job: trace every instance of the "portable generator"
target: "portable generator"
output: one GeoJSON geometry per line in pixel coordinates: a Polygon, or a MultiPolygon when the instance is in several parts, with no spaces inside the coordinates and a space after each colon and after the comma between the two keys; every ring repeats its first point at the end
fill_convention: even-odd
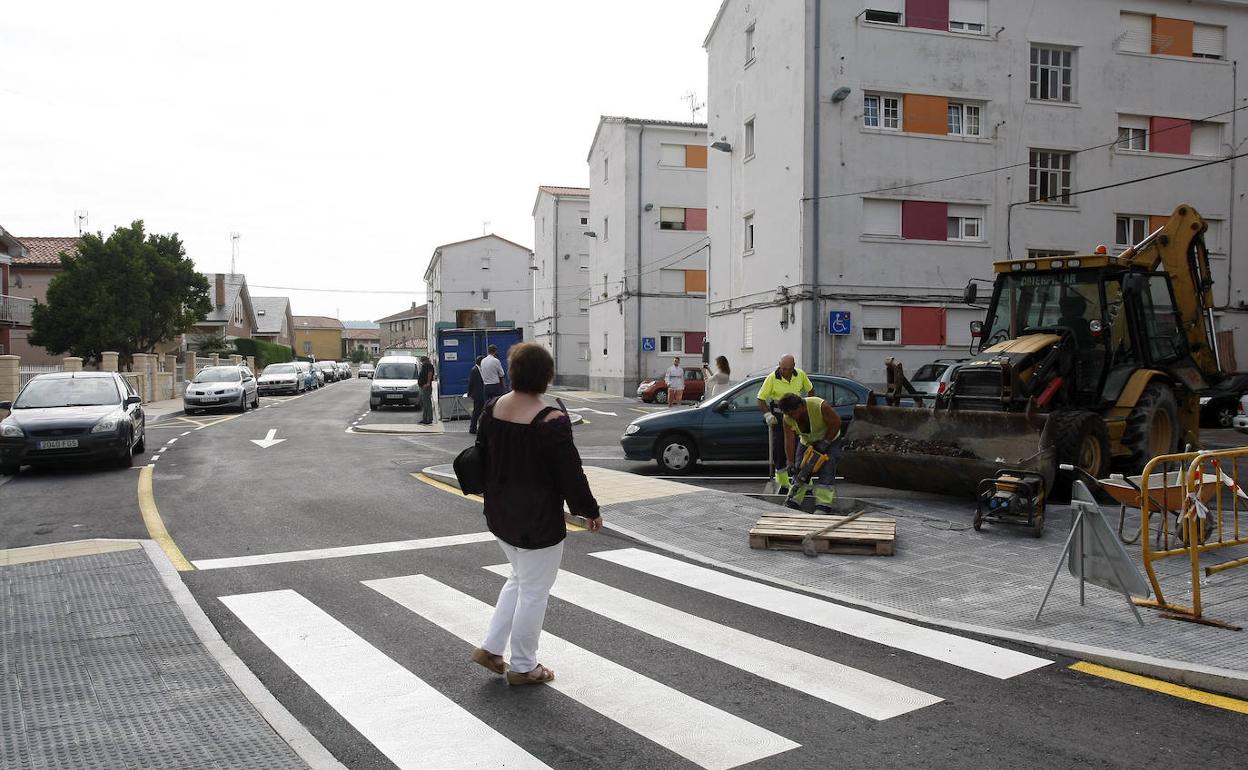
{"type": "Polygon", "coordinates": [[[977,505],[973,526],[976,531],[980,531],[985,521],[1030,527],[1034,537],[1039,538],[1043,532],[1047,493],[1043,476],[1035,473],[1016,469],[1000,469],[995,477],[982,480],[978,485],[977,496],[977,505]]]}

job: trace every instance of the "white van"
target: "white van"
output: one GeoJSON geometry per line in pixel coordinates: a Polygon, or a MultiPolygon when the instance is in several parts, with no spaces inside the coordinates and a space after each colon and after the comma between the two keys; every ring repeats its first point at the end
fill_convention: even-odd
{"type": "Polygon", "coordinates": [[[420,391],[418,377],[421,364],[420,359],[413,356],[383,356],[376,365],[370,387],[370,410],[377,410],[387,406],[399,406],[410,405],[420,407],[420,391]]]}

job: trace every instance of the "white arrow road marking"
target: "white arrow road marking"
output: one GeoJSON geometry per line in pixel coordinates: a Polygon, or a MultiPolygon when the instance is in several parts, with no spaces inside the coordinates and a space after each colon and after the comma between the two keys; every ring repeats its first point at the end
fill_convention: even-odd
{"type": "Polygon", "coordinates": [[[614,412],[601,411],[588,407],[582,408],[574,408],[567,410],[571,412],[586,412],[586,411],[605,416],[619,416],[614,412]]]}
{"type": "Polygon", "coordinates": [[[263,448],[268,448],[286,440],[284,439],[275,439],[276,429],[269,429],[265,438],[260,440],[253,439],[252,442],[263,448]]]}

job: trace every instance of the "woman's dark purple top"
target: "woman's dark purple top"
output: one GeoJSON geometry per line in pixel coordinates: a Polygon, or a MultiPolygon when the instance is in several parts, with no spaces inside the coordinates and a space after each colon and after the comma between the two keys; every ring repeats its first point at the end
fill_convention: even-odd
{"type": "Polygon", "coordinates": [[[571,423],[566,414],[547,420],[551,408],[544,410],[529,424],[519,424],[493,418],[495,400],[491,400],[484,410],[479,428],[479,440],[485,447],[485,514],[489,530],[501,540],[517,548],[536,549],[557,545],[566,535],[563,509],[565,500],[573,513],[590,518],[599,517],[599,507],[590,489],[573,439],[571,423]]]}

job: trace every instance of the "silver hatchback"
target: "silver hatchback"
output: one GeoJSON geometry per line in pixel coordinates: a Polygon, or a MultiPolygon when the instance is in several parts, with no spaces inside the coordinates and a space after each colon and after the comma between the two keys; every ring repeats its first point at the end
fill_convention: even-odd
{"type": "Polygon", "coordinates": [[[259,396],[256,380],[246,368],[232,365],[210,366],[202,370],[187,384],[183,399],[185,414],[193,414],[210,409],[234,409],[243,413],[248,407],[259,408],[259,396]]]}

